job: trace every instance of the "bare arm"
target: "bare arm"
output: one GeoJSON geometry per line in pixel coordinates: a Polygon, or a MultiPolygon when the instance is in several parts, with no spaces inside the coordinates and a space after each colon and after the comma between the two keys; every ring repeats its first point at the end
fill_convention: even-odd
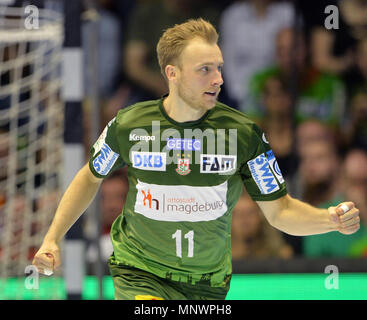
{"type": "Polygon", "coordinates": [[[43,244],[36,254],[33,263],[41,273],[46,269],[57,269],[61,263],[59,248],[59,243],[69,229],[88,207],[95,196],[98,190],[102,180],[95,177],[90,170],[87,163],[76,175],[64,194],[56,211],[54,218],[48,231],[44,238],[43,244]]]}
{"type": "Polygon", "coordinates": [[[132,80],[136,81],[140,85],[144,88],[150,91],[155,93],[158,97],[168,92],[168,87],[162,75],[159,73],[152,72],[146,65],[145,61],[148,53],[148,49],[144,42],[140,41],[132,41],[128,43],[125,52],[125,56],[124,67],[126,72],[132,80]]]}
{"type": "Polygon", "coordinates": [[[287,195],[279,199],[272,201],[256,201],[270,224],[276,228],[286,233],[298,236],[302,236],[325,233],[333,231],[338,231],[345,234],[350,234],[356,232],[359,228],[359,211],[352,202],[344,202],[343,204],[347,205],[350,209],[346,214],[339,206],[326,209],[319,209],[287,195]]]}
{"type": "Polygon", "coordinates": [[[342,57],[337,57],[333,56],[332,52],[332,48],[334,40],[333,35],[329,32],[321,28],[317,28],[313,30],[311,40],[312,61],[315,67],[323,71],[328,72],[335,73],[339,73],[345,70],[351,66],[353,62],[353,58],[351,52],[342,57]]]}

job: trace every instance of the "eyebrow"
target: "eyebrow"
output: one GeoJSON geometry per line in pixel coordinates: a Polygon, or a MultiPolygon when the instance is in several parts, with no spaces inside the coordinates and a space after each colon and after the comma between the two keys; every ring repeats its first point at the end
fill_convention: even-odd
{"type": "Polygon", "coordinates": [[[217,64],[218,63],[208,62],[204,62],[206,63],[202,63],[197,66],[199,67],[207,65],[216,65],[223,66],[224,64],[224,62],[221,62],[217,64]]]}

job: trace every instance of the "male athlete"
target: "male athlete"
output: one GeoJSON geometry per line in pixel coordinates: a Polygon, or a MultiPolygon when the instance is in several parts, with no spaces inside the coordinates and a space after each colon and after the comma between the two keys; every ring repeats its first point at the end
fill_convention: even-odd
{"type": "Polygon", "coordinates": [[[275,157],[263,132],[243,114],[217,101],[222,83],[223,58],[217,43],[218,35],[213,25],[201,19],[188,21],[165,30],[157,46],[158,59],[163,75],[169,84],[169,94],[157,100],[138,103],[119,111],[116,117],[110,121],[92,148],[90,160],[77,174],[62,198],[53,221],[40,249],[35,256],[33,263],[41,273],[58,268],[61,264],[59,243],[70,227],[87,208],[100,186],[102,179],[118,168],[128,166],[129,191],[123,211],[113,224],[111,234],[114,250],[109,262],[117,299],[224,299],[228,291],[232,272],[231,261],[231,214],[244,186],[252,198],[259,206],[271,225],[286,233],[301,236],[337,231],[346,234],[355,233],[359,228],[359,212],[352,202],[346,202],[327,210],[315,208],[289,196],[275,157]]]}

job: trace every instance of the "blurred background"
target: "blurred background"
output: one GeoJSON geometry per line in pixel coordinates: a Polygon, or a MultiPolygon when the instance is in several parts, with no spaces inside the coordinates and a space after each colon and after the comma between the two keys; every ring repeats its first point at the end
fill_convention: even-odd
{"type": "Polygon", "coordinates": [[[298,298],[367,299],[367,0],[315,0],[311,1],[279,0],[210,1],[206,0],[44,0],[35,1],[0,0],[0,299],[113,299],[113,289],[106,262],[112,251],[109,232],[112,223],[122,210],[128,189],[126,170],[119,170],[105,180],[93,204],[69,231],[62,244],[63,264],[53,277],[40,276],[39,281],[27,270],[50,224],[61,196],[77,171],[88,161],[90,148],[104,127],[115,115],[118,110],[138,101],[158,98],[167,92],[167,87],[160,73],[155,48],[159,37],[166,28],[192,17],[202,17],[213,23],[218,30],[225,63],[223,71],[224,83],[218,100],[245,113],[263,129],[276,156],[291,195],[318,207],[326,208],[346,200],[353,201],[360,210],[362,228],[354,234],[347,236],[334,232],[322,235],[298,237],[285,234],[269,226],[255,202],[244,192],[233,213],[232,240],[234,274],[228,299],[298,298]],[[333,291],[324,288],[325,268],[334,264],[343,275],[344,287],[333,291]]]}

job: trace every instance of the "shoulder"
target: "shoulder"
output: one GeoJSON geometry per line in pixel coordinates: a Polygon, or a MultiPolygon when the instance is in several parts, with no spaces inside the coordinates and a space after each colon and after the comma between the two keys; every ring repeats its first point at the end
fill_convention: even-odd
{"type": "Polygon", "coordinates": [[[153,118],[159,110],[159,100],[149,100],[147,101],[138,102],[134,104],[119,110],[116,116],[116,121],[117,125],[128,125],[128,124],[136,126],[138,124],[144,119],[152,120],[152,116],[153,118]]]}
{"type": "Polygon", "coordinates": [[[247,133],[252,134],[253,130],[257,130],[259,128],[254,121],[249,118],[246,114],[223,103],[219,102],[218,101],[212,113],[208,119],[218,122],[218,126],[224,126],[229,129],[238,129],[247,133]]]}

